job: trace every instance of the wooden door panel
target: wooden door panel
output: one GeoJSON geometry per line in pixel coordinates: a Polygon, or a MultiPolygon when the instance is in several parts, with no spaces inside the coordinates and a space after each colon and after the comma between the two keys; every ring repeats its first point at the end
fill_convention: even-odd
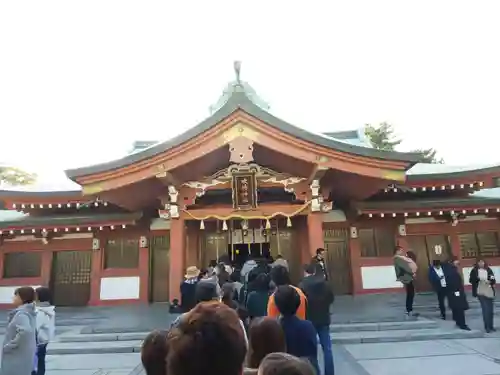
{"type": "Polygon", "coordinates": [[[65,251],[55,252],[53,256],[53,262],[51,280],[51,287],[53,291],[53,301],[55,305],[62,306],[83,306],[87,305],[90,298],[91,286],[90,282],[91,274],[92,251],[65,251]]]}
{"type": "MultiPolygon", "coordinates": [[[[276,245],[278,249],[275,253],[279,253],[287,260],[289,267],[289,272],[291,280],[294,285],[298,285],[302,277],[302,262],[300,250],[297,244],[294,231],[290,229],[284,229],[279,231],[277,235],[271,237],[277,237],[276,245]]],[[[271,239],[271,247],[273,241],[271,239]]]]}
{"type": "Polygon", "coordinates": [[[170,249],[170,239],[169,234],[162,236],[155,236],[151,238],[150,243],[150,302],[169,302],[169,291],[170,249]]]}
{"type": "Polygon", "coordinates": [[[432,287],[428,279],[429,258],[427,250],[426,237],[424,236],[408,236],[407,238],[409,249],[415,253],[416,257],[416,262],[418,267],[417,274],[415,280],[415,287],[418,292],[427,291],[431,291],[432,287]]]}
{"type": "Polygon", "coordinates": [[[352,293],[352,280],[350,258],[348,248],[348,243],[347,230],[343,229],[326,229],[324,232],[324,240],[326,253],[325,262],[329,278],[330,285],[335,294],[340,295],[352,293]]]}
{"type": "Polygon", "coordinates": [[[151,302],[169,302],[169,249],[163,248],[157,248],[152,251],[152,281],[151,302]]]}
{"type": "Polygon", "coordinates": [[[218,258],[224,254],[227,254],[229,241],[228,240],[228,230],[220,233],[209,232],[205,234],[204,240],[202,244],[202,267],[207,267],[211,260],[218,260],[218,258]]]}
{"type": "Polygon", "coordinates": [[[426,240],[429,258],[429,263],[436,259],[442,261],[446,261],[450,258],[451,254],[451,250],[448,239],[448,236],[442,235],[427,235],[426,240]],[[436,247],[441,250],[441,254],[436,254],[436,247]]]}

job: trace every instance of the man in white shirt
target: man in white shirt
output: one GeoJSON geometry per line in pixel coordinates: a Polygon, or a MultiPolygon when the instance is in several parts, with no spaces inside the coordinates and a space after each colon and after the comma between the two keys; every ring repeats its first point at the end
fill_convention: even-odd
{"type": "Polygon", "coordinates": [[[435,291],[437,295],[439,307],[442,319],[445,320],[446,318],[445,295],[446,297],[447,287],[446,280],[444,270],[441,261],[436,259],[432,261],[432,263],[429,268],[429,280],[435,291]]]}

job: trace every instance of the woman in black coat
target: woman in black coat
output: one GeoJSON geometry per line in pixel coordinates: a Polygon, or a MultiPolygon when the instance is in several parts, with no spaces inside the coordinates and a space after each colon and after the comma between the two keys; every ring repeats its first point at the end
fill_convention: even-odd
{"type": "Polygon", "coordinates": [[[470,331],[470,329],[467,325],[465,319],[465,311],[469,309],[469,305],[466,296],[462,277],[458,268],[459,262],[457,258],[453,257],[450,263],[443,268],[445,276],[447,288],[447,293],[450,309],[452,310],[453,318],[460,329],[470,331]]]}
{"type": "Polygon", "coordinates": [[[492,270],[483,259],[478,259],[475,266],[470,273],[469,281],[472,286],[472,293],[474,297],[477,297],[480,303],[482,312],[484,326],[487,333],[494,332],[495,330],[493,320],[494,322],[494,305],[495,291],[494,286],[496,282],[495,276],[492,270]]]}

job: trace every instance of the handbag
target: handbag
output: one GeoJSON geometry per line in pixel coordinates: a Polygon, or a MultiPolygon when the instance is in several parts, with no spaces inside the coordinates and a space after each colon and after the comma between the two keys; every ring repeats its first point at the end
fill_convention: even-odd
{"type": "Polygon", "coordinates": [[[489,282],[481,281],[480,280],[478,286],[477,290],[477,294],[480,296],[483,296],[487,298],[494,299],[495,295],[494,291],[492,287],[489,282]]]}

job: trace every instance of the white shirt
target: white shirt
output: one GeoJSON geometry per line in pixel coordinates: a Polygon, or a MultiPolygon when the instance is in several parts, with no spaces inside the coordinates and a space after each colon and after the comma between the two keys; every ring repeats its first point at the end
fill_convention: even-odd
{"type": "Polygon", "coordinates": [[[446,281],[442,267],[438,267],[440,268],[433,267],[439,279],[440,279],[441,287],[443,287],[443,288],[447,286],[446,281]]]}
{"type": "Polygon", "coordinates": [[[478,269],[478,279],[482,281],[487,281],[488,279],[488,273],[486,269],[482,268],[480,269],[478,269]]]}

